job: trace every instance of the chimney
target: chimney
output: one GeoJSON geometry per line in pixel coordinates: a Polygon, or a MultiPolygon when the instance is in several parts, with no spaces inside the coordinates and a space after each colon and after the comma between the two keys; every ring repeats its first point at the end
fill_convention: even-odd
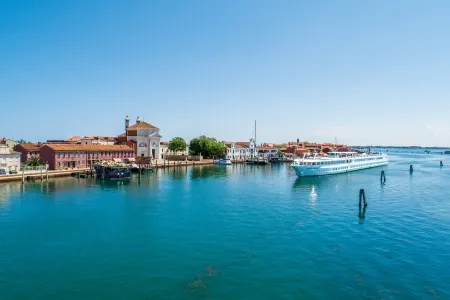
{"type": "Polygon", "coordinates": [[[136,120],[137,125],[139,122],[140,124],[140,120],[139,115],[136,120]]]}
{"type": "Polygon", "coordinates": [[[297,138],[297,144],[299,144],[299,138],[297,138]]]}
{"type": "Polygon", "coordinates": [[[129,119],[128,114],[125,118],[125,128],[126,130],[129,126],[129,119]]]}

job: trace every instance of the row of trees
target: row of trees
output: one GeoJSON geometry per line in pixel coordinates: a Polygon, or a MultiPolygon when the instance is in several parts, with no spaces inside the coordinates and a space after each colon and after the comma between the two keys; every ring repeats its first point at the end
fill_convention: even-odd
{"type": "MultiPolygon", "coordinates": [[[[226,152],[226,146],[222,143],[214,138],[208,137],[203,135],[190,141],[189,148],[189,153],[192,155],[201,155],[206,158],[211,158],[224,155],[226,152]]],[[[184,139],[180,137],[174,137],[170,142],[168,149],[175,152],[178,151],[184,151],[187,145],[184,139]]]]}

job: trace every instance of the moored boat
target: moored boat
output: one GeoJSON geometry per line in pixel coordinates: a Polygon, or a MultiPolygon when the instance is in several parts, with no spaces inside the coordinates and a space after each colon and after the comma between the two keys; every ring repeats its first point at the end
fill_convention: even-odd
{"type": "Polygon", "coordinates": [[[223,165],[231,165],[232,163],[230,159],[225,158],[221,158],[221,159],[214,160],[214,164],[223,165]]]}
{"type": "Polygon", "coordinates": [[[278,157],[271,157],[269,160],[270,163],[282,163],[283,161],[283,159],[278,157]]]}
{"type": "Polygon", "coordinates": [[[131,172],[130,171],[126,166],[114,165],[103,165],[99,164],[94,166],[95,171],[96,173],[96,177],[97,179],[106,180],[129,180],[131,176],[131,172]]]}
{"type": "Polygon", "coordinates": [[[295,159],[293,164],[291,165],[298,177],[329,175],[349,172],[364,169],[383,166],[388,164],[388,158],[386,154],[372,153],[368,154],[364,153],[361,154],[356,152],[331,152],[326,156],[320,156],[316,155],[312,157],[304,157],[300,159],[295,159]]]}

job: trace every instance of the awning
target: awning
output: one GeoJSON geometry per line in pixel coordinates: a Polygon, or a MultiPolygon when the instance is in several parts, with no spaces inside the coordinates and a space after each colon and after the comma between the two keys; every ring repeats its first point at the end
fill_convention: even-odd
{"type": "Polygon", "coordinates": [[[134,158],[128,158],[128,161],[130,162],[134,162],[137,160],[134,158]]]}
{"type": "Polygon", "coordinates": [[[118,158],[113,158],[114,162],[122,162],[122,159],[118,158]]]}

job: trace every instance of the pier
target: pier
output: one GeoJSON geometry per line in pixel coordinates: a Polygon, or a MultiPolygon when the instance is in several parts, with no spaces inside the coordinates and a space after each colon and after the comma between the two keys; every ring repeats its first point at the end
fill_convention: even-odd
{"type": "MultiPolygon", "coordinates": [[[[78,169],[56,170],[44,170],[33,172],[22,173],[22,172],[15,174],[0,175],[0,182],[19,181],[25,181],[48,180],[48,178],[62,177],[67,176],[72,176],[81,178],[95,173],[89,168],[76,168],[78,169]]],[[[193,166],[210,165],[214,164],[212,159],[205,159],[201,161],[166,161],[163,163],[159,163],[157,162],[149,165],[150,168],[159,169],[172,168],[193,166]]],[[[140,167],[144,168],[144,164],[140,167]]]]}

